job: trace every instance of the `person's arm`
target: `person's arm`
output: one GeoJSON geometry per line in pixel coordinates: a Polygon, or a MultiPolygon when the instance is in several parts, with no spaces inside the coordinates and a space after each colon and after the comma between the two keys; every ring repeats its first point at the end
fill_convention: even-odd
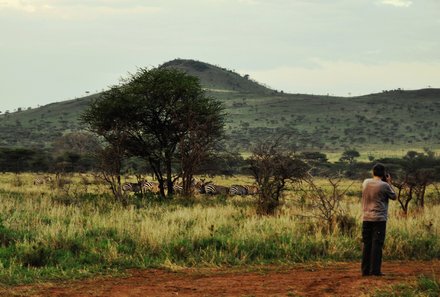
{"type": "Polygon", "coordinates": [[[397,196],[392,186],[392,179],[390,174],[387,174],[386,178],[386,182],[388,183],[387,195],[389,199],[394,200],[396,200],[397,196]]]}

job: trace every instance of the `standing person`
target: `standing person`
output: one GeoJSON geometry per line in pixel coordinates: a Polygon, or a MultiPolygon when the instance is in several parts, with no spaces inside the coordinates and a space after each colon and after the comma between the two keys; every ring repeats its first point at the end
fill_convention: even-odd
{"type": "Polygon", "coordinates": [[[396,195],[391,186],[391,176],[386,173],[384,164],[377,163],[373,167],[373,177],[364,180],[362,187],[362,207],[363,213],[362,236],[363,245],[362,256],[362,263],[361,268],[363,276],[373,275],[378,276],[382,276],[381,268],[382,256],[382,251],[385,238],[387,215],[388,217],[388,205],[389,199],[396,200],[396,195]]]}

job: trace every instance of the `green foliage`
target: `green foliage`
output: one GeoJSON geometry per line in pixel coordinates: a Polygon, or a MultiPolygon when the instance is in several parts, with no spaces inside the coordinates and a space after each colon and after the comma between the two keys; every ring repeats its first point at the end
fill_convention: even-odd
{"type": "Polygon", "coordinates": [[[357,150],[353,149],[348,149],[343,152],[341,157],[340,160],[342,162],[347,162],[350,164],[351,164],[356,161],[354,160],[359,157],[360,157],[360,153],[357,150]]]}
{"type": "Polygon", "coordinates": [[[425,204],[425,196],[427,187],[435,182],[440,180],[440,158],[436,156],[431,150],[425,150],[425,152],[408,151],[406,155],[402,159],[394,158],[385,158],[379,161],[386,164],[393,178],[393,184],[397,189],[398,196],[397,199],[401,206],[404,213],[408,213],[409,204],[411,201],[415,201],[416,205],[423,208],[425,204]]]}
{"type": "MultiPolygon", "coordinates": [[[[347,146],[354,146],[361,149],[366,158],[371,153],[377,158],[382,158],[384,149],[393,153],[426,147],[439,150],[440,126],[437,121],[440,105],[438,101],[439,89],[428,89],[412,91],[396,90],[352,98],[295,94],[281,94],[268,89],[231,71],[201,62],[188,60],[176,60],[163,64],[164,68],[181,70],[200,79],[201,84],[209,94],[224,104],[227,115],[226,126],[229,147],[239,151],[249,151],[257,139],[278,133],[290,132],[297,134],[291,145],[302,150],[336,152],[338,157],[347,146]]],[[[92,101],[102,94],[97,94],[81,98],[52,104],[33,109],[0,116],[0,146],[47,147],[56,139],[69,131],[77,131],[85,127],[77,119],[92,101]],[[15,125],[18,119],[22,126],[15,125]]]]}
{"type": "Polygon", "coordinates": [[[173,172],[172,164],[179,152],[181,161],[189,157],[189,162],[181,162],[187,165],[182,171],[195,171],[191,167],[197,165],[201,157],[197,155],[193,156],[194,152],[204,156],[215,142],[221,137],[223,130],[223,117],[221,103],[205,95],[196,77],[190,76],[179,70],[164,68],[141,69],[121,85],[113,87],[92,104],[82,115],[82,119],[91,131],[101,136],[114,148],[119,148],[130,155],[146,159],[153,170],[159,183],[160,192],[164,197],[164,182],[166,181],[169,195],[173,194],[173,185],[171,176],[173,172]]]}
{"type": "Polygon", "coordinates": [[[382,290],[378,290],[372,295],[375,297],[399,297],[403,296],[408,297],[435,297],[440,296],[440,282],[434,277],[428,277],[423,275],[418,277],[416,284],[402,284],[394,285],[389,289],[382,290]]]}
{"type": "Polygon", "coordinates": [[[257,213],[264,215],[273,215],[280,204],[285,190],[289,183],[297,183],[304,179],[308,174],[308,166],[301,160],[282,147],[281,138],[275,140],[271,139],[259,143],[254,149],[252,155],[248,160],[249,164],[249,170],[254,178],[259,188],[258,199],[257,206],[258,204],[257,213]]]}
{"type": "Polygon", "coordinates": [[[436,257],[440,254],[439,237],[435,234],[429,233],[425,233],[415,237],[415,236],[404,230],[398,230],[391,228],[387,232],[386,249],[387,253],[390,253],[390,257],[396,259],[408,258],[409,259],[421,259],[428,260],[436,257]],[[405,242],[404,246],[401,242],[405,242]]]}
{"type": "Polygon", "coordinates": [[[15,243],[25,238],[29,238],[31,237],[31,233],[26,231],[21,231],[21,232],[13,230],[10,229],[4,226],[1,217],[0,220],[0,247],[2,248],[6,248],[6,249],[11,246],[15,245],[15,243]]]}
{"type": "Polygon", "coordinates": [[[326,154],[320,152],[312,151],[310,152],[302,152],[300,155],[301,158],[310,163],[313,165],[317,165],[329,162],[328,161],[326,154]]]}
{"type": "Polygon", "coordinates": [[[40,151],[38,152],[31,149],[19,148],[0,148],[0,170],[10,172],[21,172],[27,170],[39,170],[38,166],[34,166],[40,156],[45,157],[45,153],[40,151]]]}

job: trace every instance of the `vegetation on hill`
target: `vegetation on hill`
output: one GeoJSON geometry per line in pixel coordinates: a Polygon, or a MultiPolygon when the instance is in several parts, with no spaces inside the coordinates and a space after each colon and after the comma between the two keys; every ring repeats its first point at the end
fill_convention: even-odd
{"type": "Polygon", "coordinates": [[[21,110],[11,113],[5,113],[0,116],[0,146],[7,147],[21,147],[48,148],[59,137],[66,133],[80,130],[84,127],[79,123],[79,116],[90,104],[94,100],[101,94],[95,94],[81,98],[53,103],[33,109],[21,110]]]}
{"type": "MultiPolygon", "coordinates": [[[[227,143],[230,149],[243,152],[249,151],[256,140],[278,133],[293,134],[292,149],[310,151],[341,151],[347,148],[357,148],[366,153],[381,150],[391,150],[405,152],[409,149],[420,149],[426,147],[436,150],[440,148],[440,130],[438,118],[440,111],[440,89],[427,89],[412,91],[396,90],[356,97],[340,97],[294,94],[285,94],[271,90],[257,83],[247,76],[242,76],[232,71],[198,61],[176,59],[160,66],[176,68],[198,77],[210,96],[222,101],[225,107],[227,143]]],[[[0,146],[15,147],[23,146],[48,147],[58,137],[67,132],[83,129],[78,120],[78,116],[99,94],[89,96],[73,100],[55,103],[31,110],[24,110],[0,116],[0,146]]]]}

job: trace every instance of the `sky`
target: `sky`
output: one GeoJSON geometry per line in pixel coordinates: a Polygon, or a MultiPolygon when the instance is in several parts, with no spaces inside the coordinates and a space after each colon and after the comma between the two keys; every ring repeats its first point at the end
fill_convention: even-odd
{"type": "Polygon", "coordinates": [[[234,70],[278,90],[291,93],[324,94],[347,96],[363,95],[396,88],[415,89],[440,86],[440,0],[191,0],[0,0],[0,112],[30,107],[76,98],[106,89],[140,67],[156,67],[165,62],[177,58],[194,59],[234,70]]]}

